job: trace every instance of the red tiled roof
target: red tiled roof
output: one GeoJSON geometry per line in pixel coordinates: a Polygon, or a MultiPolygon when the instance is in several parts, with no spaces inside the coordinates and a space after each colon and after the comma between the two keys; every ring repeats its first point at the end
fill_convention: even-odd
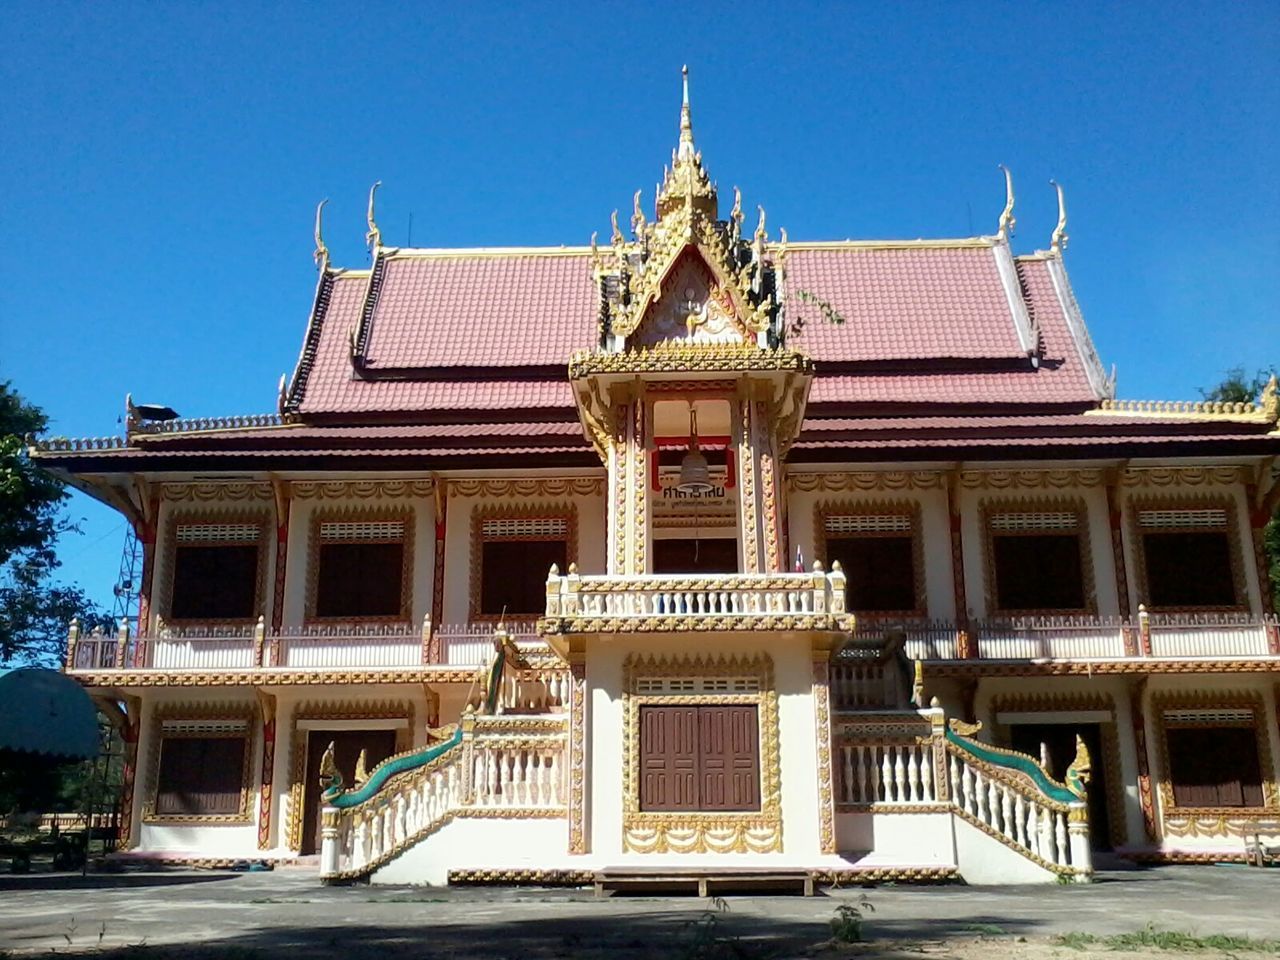
{"type": "Polygon", "coordinates": [[[787,311],[789,318],[805,317],[803,332],[788,344],[819,361],[855,361],[896,359],[971,358],[1008,358],[1023,354],[993,250],[990,246],[877,248],[854,246],[842,249],[799,249],[789,252],[786,259],[787,311]],[[802,291],[827,301],[846,321],[838,326],[822,320],[816,307],[798,297],[802,291]]]}
{"type": "Polygon", "coordinates": [[[388,258],[368,330],[365,365],[370,369],[476,366],[490,367],[564,365],[573,351],[595,344],[600,299],[591,271],[589,254],[544,254],[460,254],[456,256],[393,256],[388,258]]]}

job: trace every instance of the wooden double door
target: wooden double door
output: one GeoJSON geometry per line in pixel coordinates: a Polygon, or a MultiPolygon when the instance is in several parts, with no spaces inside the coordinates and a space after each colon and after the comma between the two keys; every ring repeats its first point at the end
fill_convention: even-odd
{"type": "Polygon", "coordinates": [[[759,810],[760,806],[760,752],[757,705],[727,704],[723,705],[641,705],[640,710],[640,806],[642,811],[691,811],[722,812],[759,810]]]}
{"type": "Polygon", "coordinates": [[[302,854],[313,854],[319,851],[321,808],[320,797],[323,790],[319,782],[319,770],[321,759],[330,742],[334,744],[335,763],[348,789],[352,786],[356,764],[361,750],[365,750],[367,770],[372,771],[375,766],[396,752],[396,731],[392,729],[375,730],[313,730],[308,732],[306,778],[304,788],[302,854]]]}

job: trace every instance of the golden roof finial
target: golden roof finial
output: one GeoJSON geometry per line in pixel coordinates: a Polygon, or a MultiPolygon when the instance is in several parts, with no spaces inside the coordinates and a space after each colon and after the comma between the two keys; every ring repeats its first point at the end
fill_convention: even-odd
{"type": "Polygon", "coordinates": [[[633,214],[631,222],[632,231],[636,237],[640,237],[644,232],[647,225],[647,222],[641,207],[641,200],[642,190],[637,190],[634,195],[633,202],[633,214]]]}
{"type": "Polygon", "coordinates": [[[1264,416],[1272,423],[1280,422],[1280,384],[1278,384],[1277,375],[1272,373],[1259,398],[1259,406],[1264,416]]]}
{"type": "Polygon", "coordinates": [[[611,243],[615,246],[624,243],[624,237],[619,228],[618,215],[618,209],[611,212],[611,224],[612,230],[611,243]]]}
{"type": "Polygon", "coordinates": [[[322,272],[327,268],[329,260],[329,252],[323,240],[322,233],[322,210],[328,202],[328,197],[317,204],[314,225],[314,234],[315,248],[313,254],[313,259],[322,272]]]}
{"type": "Polygon", "coordinates": [[[683,86],[679,141],[677,156],[681,159],[694,159],[695,150],[691,118],[691,111],[689,94],[688,68],[686,64],[682,68],[682,86],[683,86]]]}
{"type": "Polygon", "coordinates": [[[1013,213],[1015,201],[1011,172],[1004,164],[999,164],[999,169],[1003,171],[1006,188],[1006,205],[1000,217],[997,236],[1002,240],[1006,240],[1011,236],[1016,223],[1013,213]]]}
{"type": "Polygon", "coordinates": [[[366,241],[374,251],[381,246],[381,235],[375,219],[375,195],[378,188],[382,185],[382,181],[378,180],[374,182],[370,189],[368,201],[367,216],[368,232],[366,236],[366,241]]]}
{"type": "Polygon", "coordinates": [[[1058,221],[1051,238],[1051,251],[1060,256],[1067,246],[1069,238],[1066,232],[1066,226],[1067,218],[1063,187],[1051,178],[1050,183],[1056,189],[1058,205],[1058,221]]]}
{"type": "Polygon", "coordinates": [[[758,205],[759,221],[755,233],[755,237],[760,240],[767,240],[766,223],[766,215],[765,210],[762,205],[758,205]]]}

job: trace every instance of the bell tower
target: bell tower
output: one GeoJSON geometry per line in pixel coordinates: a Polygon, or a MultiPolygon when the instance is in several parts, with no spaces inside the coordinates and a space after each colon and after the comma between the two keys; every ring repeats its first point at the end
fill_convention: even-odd
{"type": "Polygon", "coordinates": [[[781,461],[801,427],[813,366],[805,355],[786,349],[781,306],[785,281],[785,242],[769,242],[763,207],[753,236],[743,237],[740,193],[726,219],[718,219],[718,194],[695,147],[686,68],[677,145],[657,193],[652,222],[645,215],[636,192],[630,238],[623,237],[615,210],[610,250],[600,250],[593,236],[593,269],[600,295],[599,338],[595,349],[574,354],[568,369],[584,430],[609,470],[608,573],[634,576],[662,573],[767,573],[787,570],[781,461]]]}

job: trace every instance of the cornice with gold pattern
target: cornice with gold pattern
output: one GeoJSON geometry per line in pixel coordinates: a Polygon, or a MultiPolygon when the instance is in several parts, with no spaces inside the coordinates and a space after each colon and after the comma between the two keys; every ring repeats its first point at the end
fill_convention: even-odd
{"type": "Polygon", "coordinates": [[[760,615],[727,615],[631,617],[578,617],[540,618],[536,625],[540,636],[576,633],[660,633],[754,631],[790,632],[803,631],[848,632],[853,631],[855,621],[852,614],[760,615]]]}
{"type": "MultiPolygon", "coordinates": [[[[339,686],[385,684],[462,683],[469,684],[475,679],[476,669],[442,665],[410,668],[380,668],[312,671],[263,669],[257,670],[191,672],[122,670],[100,671],[69,671],[69,675],[85,686],[90,688],[258,686],[339,686]]],[[[561,666],[559,659],[549,659],[526,670],[517,671],[516,676],[523,681],[541,681],[543,672],[561,666]]]]}
{"type": "Polygon", "coordinates": [[[270,501],[273,496],[269,482],[240,482],[168,482],[160,484],[160,496],[164,502],[225,502],[270,501]]]}
{"type": "Polygon", "coordinates": [[[449,497],[535,497],[600,496],[604,491],[605,477],[582,476],[563,478],[502,478],[449,480],[449,497]]]}
{"type": "Polygon", "coordinates": [[[959,484],[966,489],[997,490],[1042,489],[1055,490],[1097,487],[1105,482],[1106,471],[1099,469],[1053,469],[1047,470],[1012,470],[962,471],[959,475],[959,484]]]}
{"type": "Polygon", "coordinates": [[[556,869],[460,869],[448,871],[447,881],[450,886],[491,884],[508,885],[569,886],[584,886],[593,883],[596,871],[590,870],[556,869]]]}
{"type": "Polygon", "coordinates": [[[670,852],[683,853],[773,852],[782,850],[782,828],[778,710],[772,658],[762,652],[751,656],[681,656],[629,655],[623,665],[623,850],[641,853],[670,852]],[[714,695],[705,700],[719,704],[755,704],[760,740],[760,810],[733,813],[669,812],[647,812],[640,809],[639,706],[650,703],[667,704],[702,702],[702,698],[637,693],[639,679],[671,677],[754,677],[758,682],[758,692],[714,695]]]}
{"type": "Polygon", "coordinates": [[[840,886],[852,885],[873,882],[951,882],[959,876],[958,868],[950,866],[937,866],[935,867],[861,867],[849,869],[818,869],[809,871],[815,882],[840,886]]]}
{"type": "Polygon", "coordinates": [[[1229,485],[1245,482],[1248,478],[1247,468],[1235,466],[1188,467],[1160,467],[1126,468],[1119,473],[1119,484],[1125,487],[1148,486],[1160,487],[1181,486],[1229,485]]]}
{"type": "Polygon", "coordinates": [[[794,492],[828,492],[920,490],[945,489],[945,474],[934,471],[890,471],[886,472],[819,473],[788,473],[786,480],[789,489],[794,492]]]}
{"type": "Polygon", "coordinates": [[[424,498],[433,495],[434,483],[429,480],[394,480],[356,480],[292,481],[290,485],[293,496],[298,499],[332,500],[353,499],[361,500],[380,499],[424,498]]]}
{"type": "Polygon", "coordinates": [[[1269,827],[1268,832],[1280,833],[1280,817],[1274,812],[1244,813],[1238,808],[1198,808],[1195,812],[1186,816],[1170,816],[1165,818],[1163,826],[1165,835],[1169,837],[1242,837],[1247,834],[1257,833],[1262,826],[1269,827]]]}
{"type": "Polygon", "coordinates": [[[1017,662],[971,661],[928,661],[928,673],[931,678],[1047,676],[1140,675],[1147,674],[1170,675],[1204,675],[1273,673],[1280,672],[1280,657],[1265,659],[1162,659],[1133,657],[1121,660],[1034,661],[1017,662]]]}
{"type": "Polygon", "coordinates": [[[735,346],[721,344],[693,345],[665,342],[652,347],[613,353],[579,351],[570,358],[568,374],[571,380],[597,375],[618,374],[625,375],[662,373],[787,372],[811,375],[814,368],[812,360],[805,355],[786,349],[762,349],[754,344],[735,346]]]}

